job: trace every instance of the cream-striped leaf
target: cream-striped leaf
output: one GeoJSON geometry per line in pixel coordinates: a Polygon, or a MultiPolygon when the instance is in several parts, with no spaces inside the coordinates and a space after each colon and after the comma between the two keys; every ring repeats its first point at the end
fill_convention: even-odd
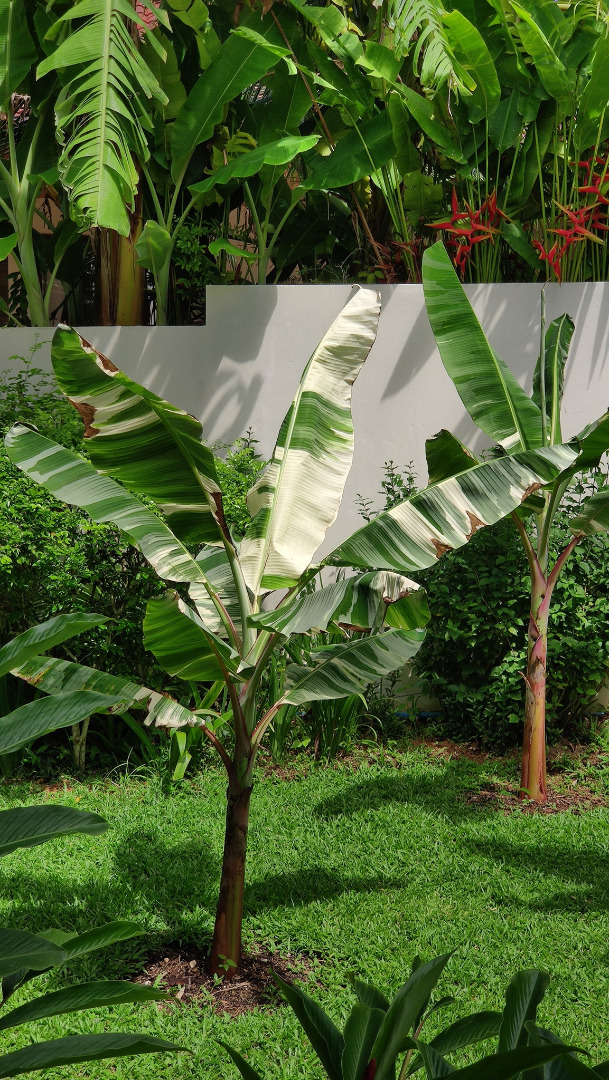
{"type": "Polygon", "coordinates": [[[110,711],[119,713],[132,708],[144,710],[144,724],[158,727],[173,728],[200,725],[200,719],[172,698],[122,677],[76,663],[46,656],[34,656],[11,672],[49,695],[53,695],[82,690],[115,695],[117,700],[110,711]]]}
{"type": "Polygon", "coordinates": [[[464,291],[443,244],[439,241],[424,253],[422,276],[427,313],[442,361],[456,388],[465,407],[476,424],[510,453],[535,448],[541,445],[541,411],[522,388],[511,371],[490,346],[464,291]]]}
{"type": "MultiPolygon", "coordinates": [[[[197,554],[196,561],[201,567],[207,581],[219,598],[234,626],[241,630],[241,613],[236,585],[226,551],[223,547],[206,546],[197,554]]],[[[193,583],[189,588],[189,595],[195,604],[197,611],[205,625],[210,631],[222,637],[227,637],[227,632],[207,589],[199,583],[193,583]]]]}
{"type": "Polygon", "coordinates": [[[424,590],[415,581],[400,575],[384,571],[375,571],[360,576],[345,578],[313,592],[302,594],[284,601],[277,609],[251,617],[252,624],[278,632],[286,637],[294,633],[306,633],[313,630],[324,631],[331,621],[353,629],[379,629],[396,606],[400,607],[399,624],[403,629],[415,629],[424,626],[430,618],[424,590]]]}
{"type": "Polygon", "coordinates": [[[283,422],[271,462],[247,497],[253,520],[241,544],[240,559],[247,585],[256,596],[266,589],[294,585],[307,567],[337,514],[353,454],[353,426],[351,414],[351,388],[374,342],[380,309],[379,296],[370,290],[358,290],[334,322],[308,363],[295,398],[283,422]]]}
{"type": "Polygon", "coordinates": [[[465,544],[479,528],[492,524],[514,510],[533,492],[553,480],[575,460],[578,451],[571,445],[558,445],[520,454],[508,455],[477,465],[460,474],[431,486],[380,515],[355,533],[323,560],[330,565],[386,568],[406,573],[433,565],[441,555],[465,544]]]}
{"type": "Polygon", "coordinates": [[[9,457],[30,478],[43,485],[61,501],[84,508],[94,521],[101,523],[113,523],[133,541],[138,544],[142,552],[160,576],[171,581],[189,582],[205,580],[203,571],[186,549],[162,521],[124,488],[109,477],[101,476],[86,459],[43,437],[36,431],[18,423],[7,434],[5,443],[9,457]]]}
{"type": "Polygon", "coordinates": [[[364,691],[369,685],[390,672],[400,668],[417,653],[424,639],[424,631],[406,631],[393,629],[384,633],[366,637],[341,645],[330,646],[311,652],[311,666],[289,665],[286,670],[288,688],[281,701],[286,703],[298,705],[312,701],[340,698],[364,691]]]}
{"type": "Polygon", "coordinates": [[[223,523],[220,487],[217,480],[214,455],[202,442],[202,428],[199,421],[132,380],[72,329],[60,325],[54,335],[52,345],[53,366],[60,388],[78,409],[84,421],[89,453],[92,463],[100,473],[114,477],[133,492],[148,495],[160,506],[174,534],[186,543],[218,542],[222,539],[218,522],[223,523]]]}

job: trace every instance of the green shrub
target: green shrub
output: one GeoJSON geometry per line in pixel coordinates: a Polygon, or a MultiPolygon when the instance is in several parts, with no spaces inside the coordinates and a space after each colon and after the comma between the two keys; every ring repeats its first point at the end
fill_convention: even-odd
{"type": "MultiPolygon", "coordinates": [[[[511,520],[480,531],[466,548],[446,555],[432,573],[420,575],[428,591],[431,617],[425,642],[413,665],[425,693],[439,701],[442,711],[441,729],[445,735],[461,739],[475,738],[498,750],[521,740],[525,690],[526,642],[530,588],[526,556],[511,520]]],[[[564,733],[580,731],[606,675],[609,658],[609,544],[604,534],[587,538],[573,553],[556,586],[552,602],[552,622],[548,644],[547,720],[549,739],[555,741],[564,733]]],[[[551,558],[556,558],[571,536],[566,523],[567,513],[560,513],[551,534],[551,558]]]]}

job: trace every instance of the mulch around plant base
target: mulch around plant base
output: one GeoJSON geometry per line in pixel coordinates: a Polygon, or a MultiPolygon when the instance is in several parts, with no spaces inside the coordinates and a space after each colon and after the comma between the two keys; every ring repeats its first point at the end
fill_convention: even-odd
{"type": "Polygon", "coordinates": [[[568,790],[555,791],[549,786],[547,803],[539,804],[531,800],[519,799],[519,790],[516,785],[505,783],[487,783],[477,789],[464,792],[461,801],[474,808],[490,811],[502,811],[504,815],[516,813],[535,814],[554,814],[568,812],[577,815],[592,809],[606,808],[609,804],[606,796],[593,792],[584,786],[577,785],[568,790]]]}
{"type": "Polygon", "coordinates": [[[182,1004],[210,1005],[217,1013],[237,1017],[256,1008],[281,1004],[283,1000],[272,976],[273,972],[288,983],[307,981],[313,963],[305,957],[286,956],[263,949],[243,956],[241,976],[229,982],[220,981],[209,973],[207,955],[193,945],[166,946],[150,954],[142,971],[133,977],[131,981],[144,986],[156,986],[167,991],[182,1004]]]}

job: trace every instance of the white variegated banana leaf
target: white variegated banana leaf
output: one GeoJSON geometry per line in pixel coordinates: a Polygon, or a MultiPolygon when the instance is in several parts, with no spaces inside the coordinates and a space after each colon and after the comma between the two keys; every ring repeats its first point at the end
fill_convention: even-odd
{"type": "Polygon", "coordinates": [[[466,409],[478,427],[510,453],[536,448],[542,445],[541,410],[524,391],[509,368],[496,354],[487,340],[442,243],[438,242],[424,253],[422,275],[427,313],[442,361],[456,388],[466,409]]]}
{"type": "Polygon", "coordinates": [[[110,477],[101,476],[86,459],[43,437],[34,430],[18,423],[7,434],[5,443],[9,457],[30,478],[43,485],[61,501],[81,507],[97,522],[114,524],[140,547],[141,551],[161,577],[177,582],[205,582],[204,571],[162,520],[110,477]]]}
{"type": "Polygon", "coordinates": [[[152,652],[166,671],[185,680],[212,682],[224,678],[228,671],[236,677],[240,664],[240,657],[225,641],[210,632],[196,613],[174,593],[168,592],[165,596],[148,602],[143,626],[145,647],[152,652]]]}
{"type": "Polygon", "coordinates": [[[508,455],[473,466],[464,472],[431,486],[380,515],[355,533],[323,560],[326,564],[367,568],[373,566],[406,573],[433,565],[441,555],[465,544],[479,528],[495,523],[520,506],[524,499],[543,486],[551,482],[575,460],[578,452],[576,446],[561,444],[524,453],[508,455]]]}
{"type": "Polygon", "coordinates": [[[425,592],[420,585],[408,578],[392,573],[374,571],[359,576],[345,578],[309,593],[303,593],[288,599],[275,609],[253,616],[250,621],[254,625],[277,632],[287,637],[292,634],[326,630],[331,621],[352,629],[377,629],[392,618],[392,625],[410,630],[425,626],[430,616],[425,592]]]}
{"type": "MultiPolygon", "coordinates": [[[[224,547],[206,546],[196,555],[196,561],[201,567],[207,581],[220,599],[227,616],[235,627],[240,627],[241,614],[238,594],[231,566],[224,547]]],[[[198,613],[205,625],[212,632],[224,638],[227,634],[224,624],[206,588],[199,583],[194,583],[189,586],[189,594],[195,605],[198,613]]]]}
{"type": "Polygon", "coordinates": [[[32,657],[85,631],[109,621],[108,617],[91,613],[69,613],[54,617],[31,628],[7,642],[0,650],[0,677],[27,661],[32,657]]]}
{"type": "Polygon", "coordinates": [[[114,695],[115,700],[109,712],[119,713],[132,708],[144,711],[143,723],[165,728],[179,728],[189,726],[200,726],[202,722],[197,716],[170,697],[152,690],[128,679],[76,663],[46,656],[33,656],[13,669],[12,673],[49,695],[86,691],[114,695]]]}
{"type": "Polygon", "coordinates": [[[268,589],[293,586],[308,567],[328,528],[336,518],[345,482],[353,458],[353,425],[351,413],[351,388],[375,340],[381,301],[375,292],[362,289],[345,306],[310,359],[291,407],[283,422],[271,462],[247,497],[253,520],[241,544],[240,559],[246,581],[255,598],[268,589]]]}
{"type": "Polygon", "coordinates": [[[562,441],[561,426],[561,411],[564,383],[564,372],[575,324],[568,314],[564,314],[551,323],[545,335],[544,351],[543,388],[542,379],[541,357],[538,357],[533,379],[533,401],[542,410],[542,389],[545,403],[545,409],[549,424],[548,434],[551,445],[562,441]]]}
{"type": "Polygon", "coordinates": [[[369,636],[344,644],[328,646],[312,651],[310,666],[288,665],[286,672],[288,686],[281,703],[298,705],[313,701],[339,698],[362,692],[373,682],[385,675],[403,667],[406,662],[415,656],[425,637],[423,630],[407,631],[392,629],[383,633],[369,636]]]}
{"type": "Polygon", "coordinates": [[[147,494],[161,508],[173,533],[185,543],[218,543],[222,540],[219,523],[223,524],[222,505],[213,452],[202,443],[202,428],[200,422],[132,380],[72,329],[60,325],[52,339],[52,363],[60,388],[83,417],[91,462],[100,473],[112,476],[133,492],[147,494]]]}

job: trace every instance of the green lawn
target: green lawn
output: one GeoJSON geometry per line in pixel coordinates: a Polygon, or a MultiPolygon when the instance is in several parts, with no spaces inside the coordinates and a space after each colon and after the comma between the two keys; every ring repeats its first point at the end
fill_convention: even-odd
{"type": "MultiPolygon", "coordinates": [[[[606,810],[543,816],[472,809],[461,801],[462,792],[517,766],[441,759],[422,747],[385,759],[333,768],[310,767],[296,780],[260,779],[253,794],[244,927],[246,942],[269,942],[289,951],[316,954],[314,995],[342,1022],[353,998],[343,975],[351,969],[391,993],[406,979],[412,957],[457,950],[438,989],[457,998],[456,1005],[441,1014],[441,1026],[471,1010],[499,1007],[507,979],[520,967],[539,966],[554,975],[539,1020],[592,1054],[593,1062],[609,1058],[609,815],[606,810]]],[[[93,955],[72,970],[74,978],[121,977],[135,969],[150,946],[181,938],[198,941],[211,931],[223,834],[223,776],[211,769],[166,796],[155,778],[92,782],[47,796],[38,785],[8,783],[2,789],[2,806],[53,799],[104,814],[113,827],[101,838],[69,838],[7,857],[2,864],[1,922],[40,932],[51,925],[78,931],[117,917],[136,920],[148,936],[93,955]]],[[[289,1010],[268,1008],[237,1020],[217,1017],[201,1005],[160,1011],[155,1004],[38,1023],[32,1037],[39,1039],[88,1030],[136,1030],[170,1038],[188,1047],[194,1056],[130,1059],[45,1073],[47,1077],[204,1078],[211,1080],[239,1075],[214,1039],[228,1039],[271,1079],[321,1076],[289,1010]]],[[[5,1038],[4,1050],[18,1045],[5,1038]]]]}

